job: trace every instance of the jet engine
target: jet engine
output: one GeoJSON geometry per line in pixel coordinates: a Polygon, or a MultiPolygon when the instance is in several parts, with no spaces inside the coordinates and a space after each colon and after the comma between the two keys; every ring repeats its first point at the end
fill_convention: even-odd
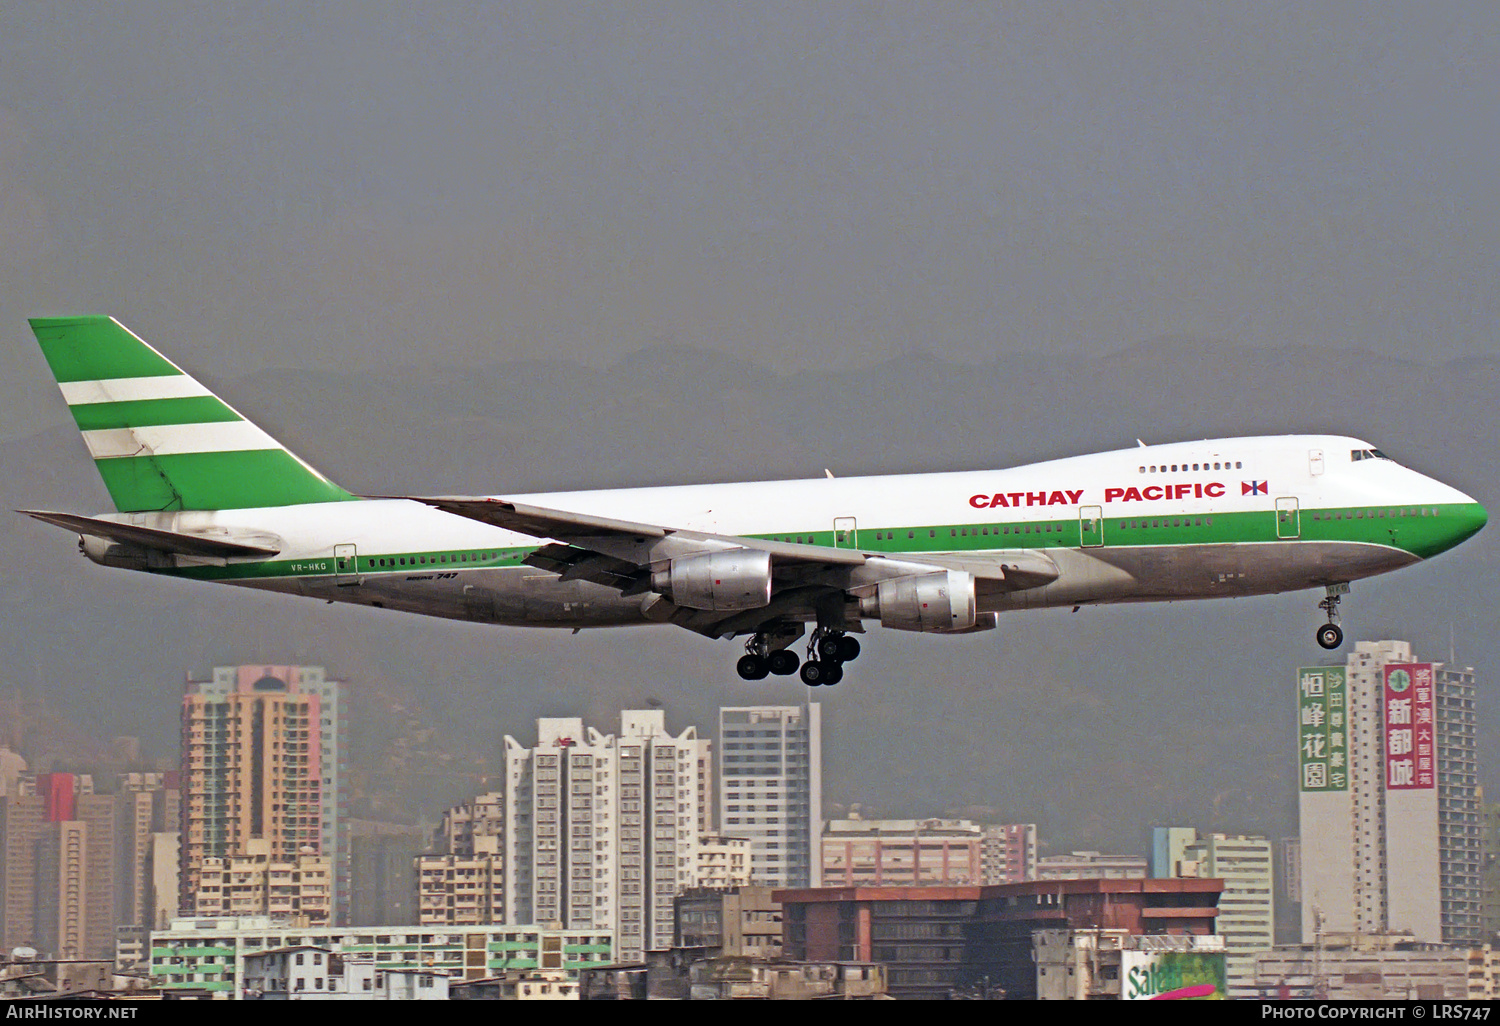
{"type": "Polygon", "coordinates": [[[769,552],[747,549],[734,549],[728,551],[710,552],[670,560],[669,568],[652,573],[652,589],[668,597],[675,605],[693,609],[717,611],[736,611],[760,608],[770,603],[772,584],[771,558],[769,552]]]}
{"type": "Polygon", "coordinates": [[[975,581],[970,572],[947,570],[879,582],[874,594],[861,598],[861,615],[879,617],[882,626],[902,630],[928,632],[952,632],[969,630],[977,626],[975,581]]]}

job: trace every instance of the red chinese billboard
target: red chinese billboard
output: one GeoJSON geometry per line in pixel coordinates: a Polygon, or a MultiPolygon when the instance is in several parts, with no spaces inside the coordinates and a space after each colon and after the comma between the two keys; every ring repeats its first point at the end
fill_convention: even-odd
{"type": "Polygon", "coordinates": [[[1387,664],[1384,669],[1384,761],[1386,790],[1431,789],[1435,787],[1435,705],[1433,664],[1387,664]]]}

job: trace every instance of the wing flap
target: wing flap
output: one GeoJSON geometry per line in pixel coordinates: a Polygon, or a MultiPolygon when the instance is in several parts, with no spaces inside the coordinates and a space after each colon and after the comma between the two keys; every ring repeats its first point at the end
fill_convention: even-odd
{"type": "Polygon", "coordinates": [[[570,545],[554,543],[542,547],[532,552],[524,561],[528,565],[559,574],[562,581],[585,580],[624,590],[636,584],[643,576],[649,580],[649,574],[634,563],[601,553],[570,545]]]}

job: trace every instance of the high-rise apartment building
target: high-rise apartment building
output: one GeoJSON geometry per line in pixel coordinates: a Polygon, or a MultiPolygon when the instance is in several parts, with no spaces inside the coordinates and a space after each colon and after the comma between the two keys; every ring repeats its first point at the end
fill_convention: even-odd
{"type": "Polygon", "coordinates": [[[822,886],[980,885],[984,883],[983,856],[983,827],[968,820],[927,819],[923,820],[869,820],[860,818],[828,821],[821,836],[822,886]]]}
{"type": "Polygon", "coordinates": [[[1037,836],[1035,824],[984,825],[963,819],[875,820],[870,819],[829,820],[821,837],[822,886],[860,886],[942,884],[996,884],[1022,881],[1035,877],[1037,858],[1037,836]]]}
{"type": "Polygon", "coordinates": [[[436,834],[436,851],[416,857],[418,922],[424,925],[484,925],[505,923],[504,842],[504,793],[492,792],[475,797],[473,801],[448,809],[436,834]]]}
{"type": "Polygon", "coordinates": [[[113,958],[115,931],[114,798],[93,794],[92,781],[70,773],[50,773],[19,781],[18,793],[0,799],[0,932],[5,952],[26,945],[58,959],[113,958]]]}
{"type": "Polygon", "coordinates": [[[1019,882],[1035,878],[1038,859],[1038,831],[1035,823],[1012,823],[986,826],[983,831],[982,852],[984,883],[988,885],[1019,882]]]}
{"type": "Polygon", "coordinates": [[[747,837],[751,843],[751,883],[783,887],[815,887],[821,884],[820,838],[822,825],[821,706],[815,702],[802,706],[721,707],[719,718],[719,830],[723,835],[747,837]]]}
{"type": "Polygon", "coordinates": [[[200,868],[194,912],[197,916],[214,918],[266,915],[280,918],[303,917],[311,927],[329,927],[332,908],[332,880],[331,859],[307,850],[295,855],[273,853],[265,839],[251,839],[243,850],[229,856],[205,858],[200,868]]]}
{"type": "Polygon", "coordinates": [[[465,855],[425,853],[416,857],[417,919],[419,925],[438,926],[504,924],[504,879],[502,858],[497,855],[465,855]]]}
{"type": "Polygon", "coordinates": [[[318,667],[254,665],[216,668],[210,680],[189,681],[182,701],[180,782],[182,787],[180,864],[183,908],[193,908],[203,860],[248,853],[250,841],[265,841],[272,858],[295,858],[308,852],[329,858],[334,876],[334,916],[346,915],[348,861],[341,842],[343,788],[340,743],[344,732],[340,686],[318,667]]]}
{"type": "Polygon", "coordinates": [[[661,710],[622,710],[619,735],[603,735],[576,718],[538,719],[536,745],[528,748],[509,735],[505,739],[504,861],[506,918],[511,925],[561,923],[569,929],[612,930],[620,960],[643,959],[645,951],[672,946],[674,896],[695,882],[702,787],[698,777],[708,744],[690,727],[675,737],[666,731],[661,710]]]}
{"type": "Polygon", "coordinates": [[[1482,819],[1478,787],[1474,672],[1415,661],[1407,641],[1359,642],[1344,664],[1301,669],[1297,679],[1303,942],[1312,943],[1318,934],[1411,933],[1418,941],[1460,943],[1481,939],[1482,819]]]}
{"type": "MultiPolygon", "coordinates": [[[[117,890],[116,905],[119,926],[150,927],[157,924],[155,915],[156,897],[154,893],[156,835],[178,830],[180,815],[180,793],[177,771],[165,772],[131,772],[122,774],[115,800],[118,863],[116,869],[117,890]]],[[[176,911],[176,893],[169,898],[172,911],[176,911]]]]}
{"type": "Polygon", "coordinates": [[[1214,931],[1223,939],[1229,995],[1236,998],[1256,996],[1256,954],[1273,947],[1275,939],[1274,879],[1276,866],[1272,842],[1268,838],[1217,833],[1202,836],[1192,827],[1160,827],[1153,830],[1152,875],[1158,878],[1210,878],[1224,881],[1214,931]]]}
{"type": "Polygon", "coordinates": [[[749,855],[749,839],[741,837],[726,837],[719,835],[700,835],[694,886],[698,888],[715,888],[724,889],[750,886],[749,855]]]}
{"type": "Polygon", "coordinates": [[[1077,851],[1069,853],[1042,858],[1037,861],[1034,879],[1045,881],[1105,879],[1143,879],[1148,877],[1149,861],[1144,856],[1102,853],[1097,851],[1077,851]]]}

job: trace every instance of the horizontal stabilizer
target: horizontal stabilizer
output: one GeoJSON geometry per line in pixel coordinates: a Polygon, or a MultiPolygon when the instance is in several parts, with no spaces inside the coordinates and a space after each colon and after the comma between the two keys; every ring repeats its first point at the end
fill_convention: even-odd
{"type": "Polygon", "coordinates": [[[209,558],[238,558],[269,557],[277,554],[281,549],[224,536],[184,533],[121,523],[109,520],[55,512],[20,510],[24,514],[39,520],[80,534],[104,538],[117,542],[170,553],[209,558]]]}

